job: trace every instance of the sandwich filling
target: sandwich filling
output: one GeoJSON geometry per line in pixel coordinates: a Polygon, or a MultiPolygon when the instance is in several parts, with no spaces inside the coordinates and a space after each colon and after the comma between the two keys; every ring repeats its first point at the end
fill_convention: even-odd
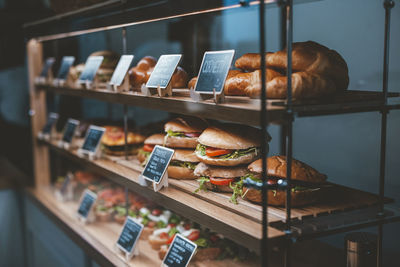
{"type": "Polygon", "coordinates": [[[196,138],[200,136],[201,133],[199,132],[184,132],[174,131],[168,130],[167,132],[167,136],[174,137],[192,138],[196,138]]]}
{"type": "MultiPolygon", "coordinates": [[[[238,197],[244,198],[248,190],[244,191],[244,181],[248,178],[257,183],[263,184],[262,183],[262,181],[260,177],[252,173],[249,173],[242,177],[236,182],[230,185],[231,188],[233,192],[230,201],[235,204],[238,204],[238,200],[237,202],[238,197]]],[[[291,192],[310,190],[314,190],[314,188],[312,189],[305,187],[298,186],[294,186],[291,188],[291,192]]],[[[272,185],[277,184],[277,179],[268,179],[266,184],[272,185]]],[[[277,193],[277,190],[273,190],[272,191],[274,194],[275,197],[277,193]]]]}
{"type": "Polygon", "coordinates": [[[224,149],[206,146],[201,144],[198,144],[195,153],[198,155],[204,157],[208,157],[218,159],[234,159],[247,155],[254,153],[256,155],[260,154],[259,153],[259,149],[255,147],[250,148],[246,149],[240,149],[236,150],[230,149],[224,149]]]}
{"type": "Polygon", "coordinates": [[[240,178],[221,178],[217,177],[201,176],[197,181],[199,182],[199,186],[195,191],[195,193],[199,192],[201,190],[206,191],[208,190],[206,184],[209,183],[213,189],[218,190],[218,186],[229,186],[231,189],[233,183],[240,178]]]}
{"type": "Polygon", "coordinates": [[[170,165],[170,166],[174,166],[178,167],[187,168],[191,170],[194,170],[196,167],[198,163],[191,162],[187,162],[176,160],[171,160],[170,165]]]}

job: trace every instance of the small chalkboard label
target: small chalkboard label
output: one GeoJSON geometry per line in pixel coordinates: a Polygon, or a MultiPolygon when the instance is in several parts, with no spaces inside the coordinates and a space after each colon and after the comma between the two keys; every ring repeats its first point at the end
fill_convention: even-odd
{"type": "Polygon", "coordinates": [[[73,119],[69,119],[66,124],[64,130],[63,134],[62,141],[66,143],[71,143],[72,140],[75,134],[76,129],[79,124],[79,121],[73,119]]]}
{"type": "Polygon", "coordinates": [[[121,85],[126,75],[134,57],[133,55],[123,55],[120,59],[116,68],[112,76],[110,83],[110,85],[114,85],[119,86],[121,85]]]}
{"type": "Polygon", "coordinates": [[[70,67],[74,64],[75,58],[76,57],[70,56],[64,56],[62,60],[62,62],[59,70],[57,75],[57,79],[62,80],[66,80],[69,73],[70,67]]]}
{"type": "Polygon", "coordinates": [[[213,94],[214,89],[217,95],[222,92],[226,78],[230,68],[234,54],[235,50],[226,50],[224,51],[219,51],[205,52],[200,69],[195,87],[195,92],[206,94],[213,94]]]}
{"type": "Polygon", "coordinates": [[[163,266],[174,267],[186,267],[189,263],[195,252],[197,247],[197,245],[179,234],[176,234],[163,261],[163,266]]]}
{"type": "Polygon", "coordinates": [[[65,177],[61,187],[60,190],[61,193],[64,194],[66,193],[68,186],[72,178],[72,175],[71,174],[67,174],[65,177]]]}
{"type": "Polygon", "coordinates": [[[98,69],[102,63],[103,59],[104,59],[103,56],[91,56],[86,61],[84,69],[79,78],[79,81],[80,83],[91,82],[93,81],[98,69]]]}
{"type": "Polygon", "coordinates": [[[84,192],[82,197],[80,203],[78,211],[78,215],[84,219],[88,218],[88,216],[93,207],[95,202],[96,202],[97,196],[95,193],[87,189],[84,192]]]}
{"type": "Polygon", "coordinates": [[[45,125],[42,130],[42,133],[45,134],[50,134],[53,127],[57,121],[59,116],[57,113],[49,113],[48,119],[45,125]]]}
{"type": "Polygon", "coordinates": [[[174,153],[174,149],[167,148],[162,146],[156,145],[153,150],[147,163],[142,173],[142,175],[145,179],[155,183],[159,184],[166,171],[170,161],[174,153]]]}
{"type": "Polygon", "coordinates": [[[176,69],[182,56],[183,55],[177,54],[173,54],[171,55],[162,55],[157,62],[156,66],[151,74],[149,79],[146,85],[147,88],[156,88],[161,87],[159,88],[165,89],[168,85],[172,77],[172,76],[176,69]]]}
{"type": "Polygon", "coordinates": [[[96,152],[98,147],[100,144],[101,139],[105,131],[105,129],[104,128],[91,125],[87,131],[86,137],[81,149],[85,152],[94,153],[96,152]]]}
{"type": "Polygon", "coordinates": [[[55,61],[55,58],[51,57],[52,58],[47,58],[40,74],[39,77],[47,78],[49,70],[51,69],[55,61]]]}
{"type": "Polygon", "coordinates": [[[117,242],[117,245],[119,248],[127,253],[132,253],[135,247],[136,243],[140,236],[144,227],[142,224],[136,221],[131,217],[128,216],[126,220],[121,233],[117,242]]]}

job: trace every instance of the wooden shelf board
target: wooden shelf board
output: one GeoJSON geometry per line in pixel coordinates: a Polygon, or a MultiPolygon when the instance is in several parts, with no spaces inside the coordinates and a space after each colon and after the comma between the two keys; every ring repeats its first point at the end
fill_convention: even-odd
{"type": "MultiPolygon", "coordinates": [[[[203,201],[193,194],[189,194],[179,188],[172,186],[165,188],[158,192],[154,192],[152,187],[143,187],[139,185],[138,178],[140,172],[104,158],[93,160],[79,157],[75,150],[65,150],[60,148],[56,145],[58,141],[54,141],[41,143],[46,144],[53,150],[80,164],[82,164],[90,170],[95,172],[123,186],[127,187],[134,192],[150,199],[179,214],[199,223],[231,239],[236,242],[240,243],[253,250],[258,251],[262,235],[261,231],[262,227],[260,223],[252,219],[244,217],[241,213],[236,213],[229,209],[224,205],[215,205],[214,202],[203,201]]],[[[278,242],[284,235],[284,233],[273,228],[269,227],[268,234],[270,240],[278,242]]],[[[270,220],[279,220],[279,218],[271,215],[270,220]]]]}
{"type": "MultiPolygon", "coordinates": [[[[27,189],[28,194],[32,197],[51,218],[55,222],[79,245],[98,263],[102,266],[137,266],[141,267],[154,266],[161,266],[161,260],[159,260],[157,251],[153,250],[146,240],[139,240],[139,245],[140,255],[134,258],[127,264],[121,254],[116,253],[113,248],[123,225],[114,222],[104,223],[97,222],[85,225],[78,221],[76,217],[76,211],[79,203],[71,202],[59,202],[54,196],[50,187],[42,187],[38,189],[27,189]]],[[[310,267],[325,266],[329,267],[338,266],[341,262],[342,250],[334,248],[318,241],[312,240],[294,244],[293,249],[292,262],[296,262],[296,266],[303,267],[310,267]],[[315,252],[310,254],[309,251],[315,252]]],[[[256,260],[250,260],[242,262],[228,259],[221,261],[190,262],[189,267],[204,267],[208,266],[225,267],[241,267],[239,266],[254,267],[259,266],[256,260]]],[[[270,252],[269,257],[270,266],[277,267],[283,265],[283,251],[278,246],[270,252]]]]}
{"type": "MultiPolygon", "coordinates": [[[[203,117],[205,118],[230,121],[245,124],[258,126],[260,122],[260,100],[246,97],[230,96],[226,96],[226,102],[221,104],[216,104],[211,100],[196,102],[190,98],[188,89],[173,89],[174,96],[163,98],[156,96],[145,96],[138,92],[127,92],[119,93],[103,89],[92,90],[80,89],[75,89],[64,87],[40,86],[41,89],[58,94],[97,99],[103,101],[138,106],[146,108],[161,110],[176,113],[203,117]]],[[[323,99],[293,100],[293,111],[300,116],[311,116],[376,111],[380,109],[382,96],[381,92],[357,91],[352,91],[348,90],[342,94],[323,99]]],[[[285,118],[286,108],[284,100],[268,100],[267,105],[269,123],[283,123],[285,118]]],[[[395,109],[400,108],[400,101],[398,93],[390,93],[389,96],[393,100],[388,108],[395,109]]]]}
{"type": "MultiPolygon", "coordinates": [[[[196,181],[190,180],[169,180],[170,186],[156,193],[151,188],[139,186],[138,177],[141,172],[142,168],[136,159],[126,161],[122,157],[102,158],[95,160],[89,160],[78,156],[75,150],[68,150],[61,149],[56,146],[57,141],[53,140],[52,142],[46,142],[52,149],[60,153],[121,185],[126,186],[136,193],[143,195],[186,217],[220,233],[257,251],[261,235],[261,206],[242,200],[237,205],[229,202],[229,194],[210,192],[193,193],[198,186],[196,181]]],[[[322,194],[327,197],[314,205],[292,209],[292,218],[300,220],[312,217],[324,216],[328,214],[336,214],[342,212],[376,205],[378,201],[377,195],[338,185],[332,184],[322,194]]],[[[284,207],[268,207],[268,223],[284,222],[286,214],[284,207]]],[[[269,226],[268,231],[269,239],[278,241],[284,236],[283,232],[269,226]]],[[[388,198],[385,202],[391,202],[388,198]]]]}
{"type": "MultiPolygon", "coordinates": [[[[146,267],[161,266],[161,261],[158,255],[158,251],[152,249],[147,240],[139,240],[138,246],[140,254],[126,263],[122,253],[119,253],[114,250],[114,246],[122,229],[122,225],[115,222],[96,222],[89,224],[84,224],[79,221],[76,216],[76,212],[78,208],[78,202],[60,202],[54,196],[50,187],[43,187],[39,189],[28,189],[29,194],[32,196],[56,218],[61,223],[68,228],[67,233],[72,233],[77,236],[85,243],[97,252],[89,251],[90,255],[97,261],[103,265],[116,266],[131,266],[146,267]]],[[[206,266],[237,267],[241,266],[254,267],[259,265],[254,261],[239,262],[227,259],[229,260],[218,261],[196,262],[191,262],[189,266],[194,267],[206,266]]]]}

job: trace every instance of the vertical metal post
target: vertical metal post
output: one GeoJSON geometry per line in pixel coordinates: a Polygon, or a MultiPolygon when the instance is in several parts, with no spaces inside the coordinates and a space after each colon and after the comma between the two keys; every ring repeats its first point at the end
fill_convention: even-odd
{"type": "MultiPolygon", "coordinates": [[[[123,105],[124,127],[124,139],[125,147],[124,145],[125,151],[125,158],[127,161],[129,156],[128,149],[128,139],[127,141],[128,135],[128,108],[126,104],[123,105]]],[[[127,54],[127,42],[126,31],[126,27],[122,27],[122,45],[123,55],[127,54]]],[[[128,216],[129,212],[130,203],[129,202],[129,192],[127,187],[125,187],[125,200],[126,216],[128,216]]]]}
{"type": "Polygon", "coordinates": [[[290,267],[291,265],[291,198],[291,179],[292,157],[292,143],[293,139],[292,135],[293,129],[292,92],[292,52],[293,30],[293,4],[292,0],[286,0],[286,39],[287,61],[287,123],[286,127],[287,131],[286,140],[286,149],[287,171],[286,176],[287,176],[286,199],[286,231],[287,238],[286,243],[285,252],[284,267],[290,267]]]}
{"type": "Polygon", "coordinates": [[[267,206],[267,165],[266,161],[267,155],[267,134],[266,130],[267,126],[267,115],[266,104],[267,100],[266,87],[266,75],[265,44],[265,5],[264,1],[260,1],[259,11],[260,47],[261,69],[261,100],[260,115],[261,137],[261,148],[262,170],[262,175],[263,185],[261,190],[262,192],[262,228],[261,255],[261,260],[262,266],[268,266],[268,229],[267,206]]]}
{"type": "MultiPolygon", "coordinates": [[[[381,140],[380,163],[379,190],[380,209],[379,210],[378,217],[384,217],[384,196],[385,178],[386,156],[387,117],[388,111],[387,106],[388,84],[389,62],[389,55],[390,33],[390,26],[391,10],[394,6],[394,1],[388,0],[384,0],[385,16],[385,21],[384,44],[383,73],[383,85],[382,92],[383,90],[382,104],[381,115],[382,113],[381,124],[381,140]]],[[[379,267],[383,266],[383,225],[381,222],[378,227],[378,237],[377,260],[377,266],[379,267]]]]}
{"type": "MultiPolygon", "coordinates": [[[[279,20],[280,30],[280,40],[279,49],[281,50],[285,49],[287,37],[286,20],[287,18],[285,1],[281,0],[278,3],[278,4],[280,8],[279,20]]],[[[287,128],[285,124],[281,124],[279,127],[280,135],[280,154],[282,155],[286,155],[286,144],[287,132],[287,128]]]]}

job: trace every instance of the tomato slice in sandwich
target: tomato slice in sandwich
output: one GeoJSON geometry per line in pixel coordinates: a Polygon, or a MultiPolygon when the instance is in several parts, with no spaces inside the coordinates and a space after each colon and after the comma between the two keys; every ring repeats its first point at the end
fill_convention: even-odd
{"type": "Polygon", "coordinates": [[[206,155],[210,157],[214,157],[222,155],[229,154],[233,152],[233,150],[227,149],[223,149],[211,147],[207,147],[206,150],[206,155]]]}
{"type": "Polygon", "coordinates": [[[199,137],[200,135],[200,133],[196,132],[191,132],[187,133],[184,133],[185,136],[190,137],[199,137]]]}
{"type": "Polygon", "coordinates": [[[145,144],[143,147],[143,150],[147,152],[152,152],[154,148],[154,145],[145,144]]]}
{"type": "Polygon", "coordinates": [[[220,178],[214,178],[210,177],[209,180],[210,178],[210,183],[215,185],[219,185],[223,186],[228,185],[233,182],[234,182],[234,181],[233,177],[232,179],[220,178]]]}
{"type": "Polygon", "coordinates": [[[187,236],[188,239],[192,241],[196,241],[200,236],[200,231],[196,230],[194,231],[187,236]]]}

